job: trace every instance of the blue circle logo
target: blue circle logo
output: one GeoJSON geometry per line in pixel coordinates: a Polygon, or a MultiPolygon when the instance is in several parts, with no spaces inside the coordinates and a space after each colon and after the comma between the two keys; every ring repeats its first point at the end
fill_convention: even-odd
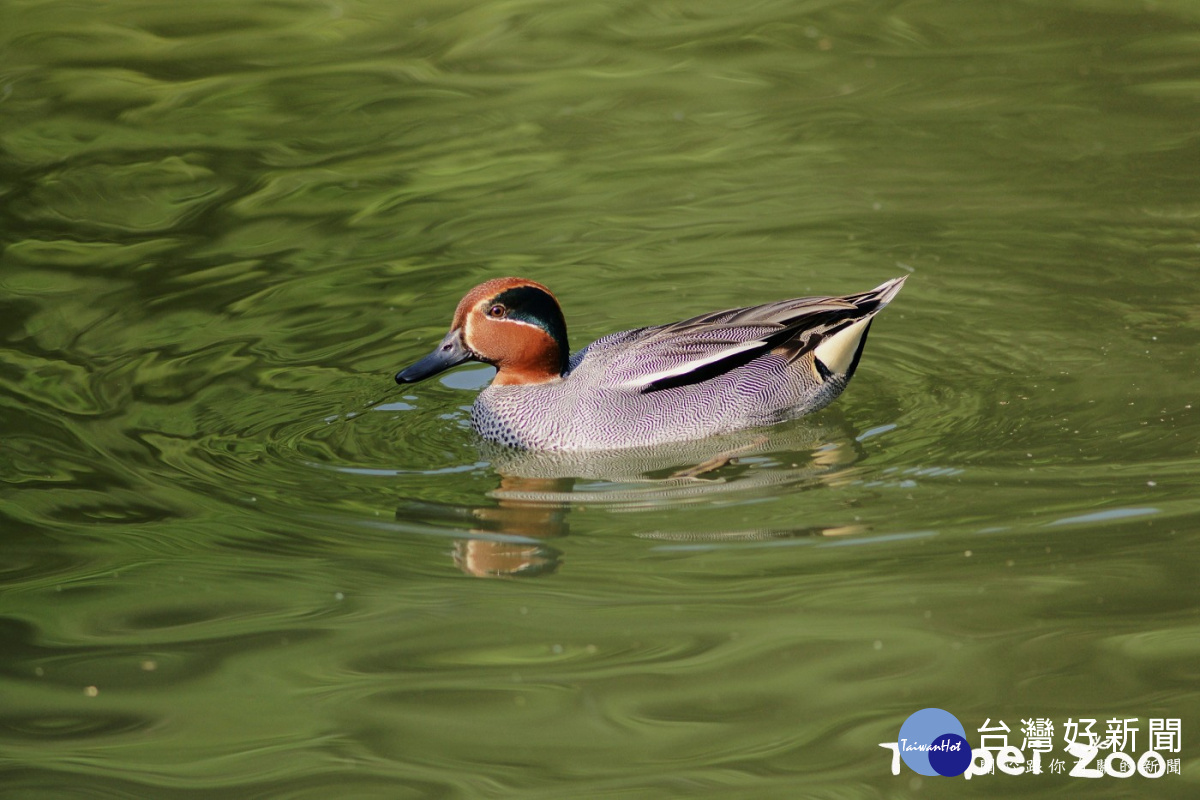
{"type": "Polygon", "coordinates": [[[943,709],[927,708],[916,712],[908,717],[901,727],[898,738],[899,752],[905,764],[916,773],[926,776],[957,776],[963,774],[971,763],[972,755],[971,749],[965,737],[965,729],[956,717],[943,709]]]}

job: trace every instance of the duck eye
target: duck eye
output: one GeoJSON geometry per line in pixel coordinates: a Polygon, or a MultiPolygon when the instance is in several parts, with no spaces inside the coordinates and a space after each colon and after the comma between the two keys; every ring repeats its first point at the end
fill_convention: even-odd
{"type": "Polygon", "coordinates": [[[490,307],[487,312],[490,317],[497,318],[501,318],[505,316],[506,312],[505,306],[501,304],[495,304],[490,307]]]}

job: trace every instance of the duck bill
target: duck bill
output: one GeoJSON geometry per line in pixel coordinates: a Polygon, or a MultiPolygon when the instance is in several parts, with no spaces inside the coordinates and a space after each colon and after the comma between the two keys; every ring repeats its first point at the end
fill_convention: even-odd
{"type": "Polygon", "coordinates": [[[433,352],[395,375],[395,379],[398,384],[414,383],[438,374],[473,358],[474,354],[463,344],[460,330],[455,329],[450,331],[433,352]]]}

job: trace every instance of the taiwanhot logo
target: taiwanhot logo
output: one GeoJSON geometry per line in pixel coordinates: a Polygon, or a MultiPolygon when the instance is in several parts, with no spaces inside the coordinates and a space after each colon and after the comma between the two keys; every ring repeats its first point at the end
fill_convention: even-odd
{"type": "Polygon", "coordinates": [[[972,762],[972,750],[965,737],[965,729],[958,719],[947,711],[936,708],[925,708],[910,715],[900,728],[897,743],[899,755],[912,771],[925,776],[958,776],[963,774],[972,762]]]}

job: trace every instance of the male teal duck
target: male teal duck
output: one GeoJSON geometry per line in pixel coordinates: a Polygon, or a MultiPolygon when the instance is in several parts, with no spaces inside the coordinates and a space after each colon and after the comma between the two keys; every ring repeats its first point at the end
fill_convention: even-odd
{"type": "Polygon", "coordinates": [[[867,292],[837,297],[808,297],[710,313],[678,322],[609,334],[569,356],[566,324],[558,301],[545,285],[512,276],[476,285],[458,304],[449,332],[431,354],[396,374],[397,384],[414,383],[472,359],[498,368],[492,383],[479,394],[472,408],[472,425],[483,437],[513,447],[540,450],[592,450],[637,447],[698,438],[798,417],[826,406],[842,392],[857,367],[872,319],[900,292],[906,277],[895,278],[867,292]]]}

